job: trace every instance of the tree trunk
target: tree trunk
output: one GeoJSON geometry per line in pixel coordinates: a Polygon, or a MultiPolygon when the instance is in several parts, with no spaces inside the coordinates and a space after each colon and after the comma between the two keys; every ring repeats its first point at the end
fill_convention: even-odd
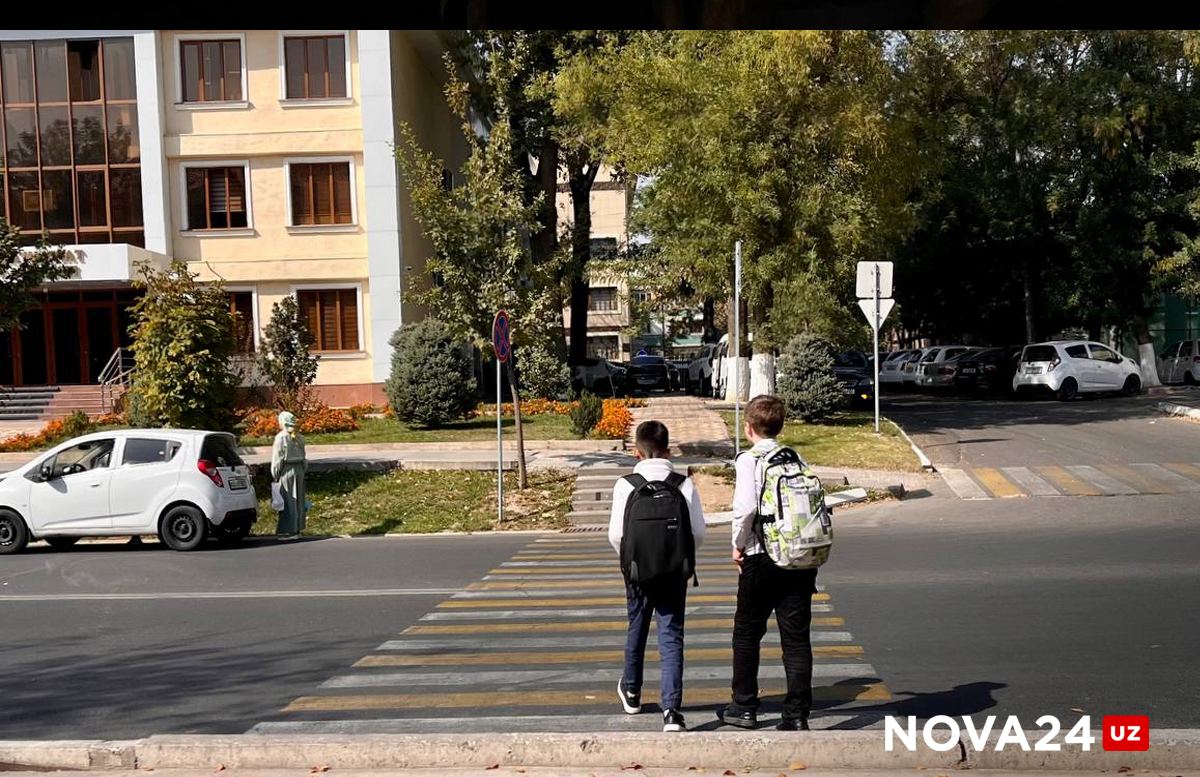
{"type": "Polygon", "coordinates": [[[750,381],[748,395],[752,398],[762,395],[773,395],[775,390],[776,360],[774,354],[768,351],[755,352],[750,361],[750,381]]]}
{"type": "Polygon", "coordinates": [[[589,296],[586,275],[587,264],[590,254],[591,215],[590,202],[591,189],[598,170],[598,162],[573,153],[567,157],[568,182],[572,201],[573,221],[571,235],[572,258],[570,264],[571,272],[569,364],[574,365],[582,364],[587,355],[587,335],[589,296]]]}
{"type": "Polygon", "coordinates": [[[711,298],[705,298],[702,303],[703,329],[703,333],[702,338],[703,342],[714,342],[718,339],[715,324],[715,301],[711,298]]]}
{"type": "Polygon", "coordinates": [[[519,392],[515,372],[515,366],[510,355],[507,372],[510,391],[512,399],[514,412],[514,422],[517,444],[518,486],[522,490],[528,487],[528,483],[521,411],[519,392]]]}
{"type": "Polygon", "coordinates": [[[1024,309],[1025,338],[1027,343],[1032,343],[1037,341],[1035,328],[1033,291],[1030,266],[1027,258],[1023,263],[1022,281],[1023,285],[1024,309]]]}
{"type": "Polygon", "coordinates": [[[1143,387],[1154,387],[1162,385],[1158,372],[1157,357],[1147,320],[1143,317],[1137,317],[1134,322],[1136,337],[1137,335],[1139,364],[1143,387]]]}
{"type": "MultiPolygon", "coordinates": [[[[559,169],[560,151],[558,144],[551,139],[547,139],[538,157],[536,180],[537,188],[542,198],[538,214],[538,230],[531,238],[531,258],[535,265],[544,264],[552,259],[558,250],[557,174],[559,169]]],[[[556,329],[554,345],[557,358],[565,361],[568,357],[565,329],[561,326],[556,329]]],[[[567,307],[561,293],[561,284],[555,284],[555,310],[560,311],[567,307]]]]}

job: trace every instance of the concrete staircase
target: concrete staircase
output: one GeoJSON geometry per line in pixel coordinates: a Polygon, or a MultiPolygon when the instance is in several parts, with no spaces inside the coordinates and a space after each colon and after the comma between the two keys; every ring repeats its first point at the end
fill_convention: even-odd
{"type": "MultiPolygon", "coordinates": [[[[66,416],[76,411],[82,411],[94,417],[109,411],[105,406],[100,384],[71,386],[0,387],[0,421],[34,421],[45,422],[66,416]]],[[[118,387],[117,396],[122,392],[124,388],[118,387]]]]}
{"type": "Polygon", "coordinates": [[[572,498],[572,510],[567,517],[573,526],[607,526],[611,515],[613,487],[617,479],[632,472],[632,463],[628,467],[609,464],[586,466],[580,467],[577,471],[576,488],[572,498]]]}
{"type": "Polygon", "coordinates": [[[102,391],[103,387],[99,385],[61,386],[53,399],[47,408],[43,420],[50,420],[67,416],[76,411],[82,411],[91,416],[101,415],[109,410],[104,405],[102,391]]]}

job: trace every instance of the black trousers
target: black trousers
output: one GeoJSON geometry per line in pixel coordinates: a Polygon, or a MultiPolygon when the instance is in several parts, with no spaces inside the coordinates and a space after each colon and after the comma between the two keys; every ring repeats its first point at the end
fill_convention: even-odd
{"type": "Polygon", "coordinates": [[[769,617],[774,612],[780,632],[787,687],[782,716],[792,719],[807,718],[812,706],[812,652],[810,636],[812,594],[816,592],[817,570],[784,570],[775,565],[764,552],[745,557],[739,580],[732,646],[733,652],[732,699],[734,709],[757,711],[760,702],[758,680],[761,640],[765,633],[769,617]]]}

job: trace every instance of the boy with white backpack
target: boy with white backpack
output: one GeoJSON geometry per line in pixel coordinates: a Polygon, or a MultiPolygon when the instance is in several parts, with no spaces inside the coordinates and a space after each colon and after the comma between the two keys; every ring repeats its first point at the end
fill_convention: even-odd
{"type": "Polygon", "coordinates": [[[746,407],[744,435],[754,444],[736,460],[732,558],[740,570],[733,636],[732,703],[717,712],[723,723],[745,728],[756,728],[759,699],[758,675],[761,641],[773,611],[780,633],[787,688],[779,731],[809,730],[808,718],[812,705],[811,597],[816,591],[817,569],[828,557],[832,541],[832,526],[820,482],[796,453],[776,440],[785,422],[786,406],[778,397],[763,395],[752,399],[746,407]]]}

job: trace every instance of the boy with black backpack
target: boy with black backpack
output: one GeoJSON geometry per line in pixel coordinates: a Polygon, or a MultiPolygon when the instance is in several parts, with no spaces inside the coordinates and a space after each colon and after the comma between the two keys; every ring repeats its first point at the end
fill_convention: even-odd
{"type": "Polygon", "coordinates": [[[787,408],[778,397],[761,395],[747,403],[744,433],[753,446],[736,459],[732,558],[740,570],[733,636],[732,703],[717,713],[723,723],[745,728],[756,728],[759,703],[758,675],[761,641],[773,611],[779,628],[787,688],[778,731],[809,730],[808,719],[812,704],[811,596],[816,590],[817,569],[828,557],[832,542],[832,525],[820,482],[795,451],[774,439],[783,428],[787,408]]]}
{"type": "Polygon", "coordinates": [[[625,583],[629,618],[623,675],[618,684],[618,695],[626,714],[640,713],[645,650],[652,616],[657,616],[661,675],[660,704],[664,717],[663,731],[685,731],[685,721],[680,712],[682,701],[684,621],[688,583],[696,581],[695,551],[704,538],[705,524],[700,498],[690,477],[676,472],[669,460],[669,432],[660,421],[641,422],[635,433],[635,455],[638,461],[633,474],[619,479],[614,487],[608,539],[620,556],[625,583]]]}

